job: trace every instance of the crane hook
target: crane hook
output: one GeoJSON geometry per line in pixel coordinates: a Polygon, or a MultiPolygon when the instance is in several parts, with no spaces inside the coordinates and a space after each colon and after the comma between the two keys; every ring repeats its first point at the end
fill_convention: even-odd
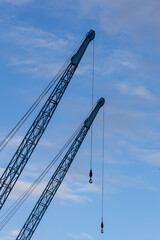
{"type": "Polygon", "coordinates": [[[102,235],[104,232],[103,228],[104,228],[103,220],[102,218],[101,225],[101,231],[102,235]]]}
{"type": "Polygon", "coordinates": [[[92,179],[93,173],[92,174],[92,170],[91,168],[89,174],[90,180],[89,178],[89,183],[93,183],[92,179]]]}

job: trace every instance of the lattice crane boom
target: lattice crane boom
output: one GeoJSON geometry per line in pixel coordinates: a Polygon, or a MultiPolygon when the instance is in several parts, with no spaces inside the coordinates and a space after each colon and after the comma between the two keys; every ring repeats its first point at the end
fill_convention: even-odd
{"type": "Polygon", "coordinates": [[[93,40],[95,36],[95,32],[91,29],[86,35],[84,40],[78,50],[76,54],[71,58],[70,62],[66,68],[57,84],[37,116],[20,145],[16,151],[13,157],[5,170],[0,179],[0,209],[1,209],[9,195],[19,177],[30,157],[40,139],[46,128],[64,93],[83,55],[89,43],[93,40]]]}
{"type": "Polygon", "coordinates": [[[76,137],[62,160],[54,173],[48,183],[40,197],[33,209],[26,222],[22,228],[16,239],[17,240],[30,240],[33,234],[42,218],[48,207],[53,198],[62,182],[68,170],[83,141],[99,110],[104,104],[105,103],[105,99],[104,98],[100,98],[97,102],[97,104],[91,113],[89,117],[85,120],[83,125],[76,137]]]}

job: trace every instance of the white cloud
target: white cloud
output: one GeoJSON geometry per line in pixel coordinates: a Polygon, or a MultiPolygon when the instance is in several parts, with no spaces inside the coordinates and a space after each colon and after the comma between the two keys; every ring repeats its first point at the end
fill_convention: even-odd
{"type": "MultiPolygon", "coordinates": [[[[89,193],[94,194],[99,194],[101,191],[101,186],[94,183],[95,184],[89,184],[87,179],[83,177],[83,181],[81,177],[80,176],[81,182],[77,181],[74,177],[74,174],[73,176],[69,175],[66,179],[61,185],[55,196],[55,198],[56,198],[62,201],[62,203],[68,204],[72,203],[79,204],[83,204],[89,202],[93,201],[92,200],[91,196],[88,195],[89,193]]],[[[134,176],[122,175],[118,174],[114,175],[107,174],[106,176],[105,183],[106,191],[110,193],[112,193],[120,191],[124,188],[139,188],[144,189],[155,190],[144,178],[143,176],[134,176]]],[[[16,199],[30,186],[31,182],[25,181],[18,181],[13,191],[10,196],[11,199],[16,199]]],[[[48,182],[41,182],[36,189],[32,194],[32,196],[40,196],[47,183],[48,182]]]]}
{"type": "Polygon", "coordinates": [[[69,204],[71,200],[74,203],[79,204],[83,204],[87,202],[91,202],[92,201],[91,198],[84,194],[84,192],[80,192],[77,190],[76,189],[76,184],[72,184],[72,185],[68,183],[62,183],[61,187],[60,188],[55,197],[56,198],[57,198],[61,200],[66,204],[68,202],[69,204]],[[68,201],[69,199],[69,203],[68,201]]]}
{"type": "Polygon", "coordinates": [[[12,230],[10,233],[10,235],[14,237],[18,235],[19,231],[20,230],[15,229],[17,230],[12,230]]]}
{"type": "Polygon", "coordinates": [[[149,90],[142,86],[137,86],[139,87],[135,87],[132,91],[131,94],[144,98],[150,100],[154,100],[154,96],[152,94],[149,90]]]}
{"type": "Polygon", "coordinates": [[[13,140],[12,138],[8,144],[8,146],[15,147],[15,146],[18,147],[22,141],[23,139],[23,137],[21,136],[17,136],[13,138],[13,140]]]}
{"type": "Polygon", "coordinates": [[[118,82],[120,83],[116,83],[115,85],[120,92],[124,94],[126,94],[131,96],[135,96],[148,100],[153,101],[157,100],[156,99],[153,95],[148,89],[141,85],[137,86],[132,86],[128,83],[124,82],[118,82]]]}
{"type": "Polygon", "coordinates": [[[160,151],[156,150],[151,150],[153,151],[146,151],[146,153],[143,157],[144,161],[147,160],[147,162],[151,164],[156,166],[160,166],[160,151]]]}
{"type": "Polygon", "coordinates": [[[16,239],[14,238],[18,235],[19,231],[20,230],[16,229],[11,231],[4,237],[0,237],[0,240],[11,240],[16,239]]]}
{"type": "Polygon", "coordinates": [[[62,49],[68,45],[68,41],[62,38],[58,37],[54,34],[43,30],[42,29],[30,27],[15,26],[11,28],[11,30],[8,35],[10,38],[10,39],[15,41],[17,43],[15,44],[20,44],[27,47],[34,48],[45,48],[50,49],[56,51],[54,50],[62,49]]]}
{"type": "MultiPolygon", "coordinates": [[[[146,146],[140,147],[139,148],[138,144],[132,144],[127,141],[126,141],[122,140],[124,141],[119,142],[119,146],[122,149],[126,148],[125,149],[126,154],[128,151],[130,154],[130,155],[134,156],[135,159],[139,161],[143,161],[143,163],[145,163],[150,164],[150,165],[159,167],[160,165],[160,153],[159,149],[155,149],[144,147],[146,146]]],[[[144,141],[143,144],[144,146],[144,141]]]]}
{"type": "Polygon", "coordinates": [[[159,149],[151,149],[143,147],[143,148],[138,147],[131,145],[127,144],[129,145],[126,145],[128,149],[129,148],[132,153],[136,154],[139,159],[143,161],[152,165],[153,166],[160,166],[160,153],[159,149]]]}
{"type": "Polygon", "coordinates": [[[150,27],[155,25],[155,23],[158,23],[159,19],[159,14],[157,10],[158,7],[159,9],[160,3],[155,0],[151,1],[149,0],[137,1],[131,0],[127,1],[125,0],[107,1],[107,2],[102,0],[101,2],[103,2],[102,16],[101,20],[102,24],[106,31],[112,32],[123,31],[133,29],[133,31],[135,27],[141,28],[143,25],[144,29],[146,25],[147,26],[150,27]]]}
{"type": "MultiPolygon", "coordinates": [[[[23,137],[19,135],[14,137],[13,137],[8,144],[9,147],[18,147],[21,143],[24,137],[23,137]]],[[[40,139],[39,145],[46,148],[52,148],[54,144],[50,141],[46,139],[42,139],[41,141],[40,139]]]]}
{"type": "MultiPolygon", "coordinates": [[[[91,190],[90,191],[88,185],[86,188],[86,183],[82,182],[78,182],[79,176],[77,176],[76,181],[73,181],[73,178],[70,174],[70,177],[68,178],[62,183],[55,196],[55,200],[56,199],[60,200],[62,204],[69,205],[74,203],[75,204],[84,204],[92,201],[91,197],[87,195],[89,191],[93,193],[99,193],[99,187],[94,184],[96,186],[91,186],[91,190]]],[[[29,188],[32,183],[28,181],[22,180],[18,180],[14,188],[9,197],[9,199],[11,199],[15,201],[16,200],[29,188]]],[[[37,198],[40,196],[47,184],[47,181],[42,181],[44,182],[40,182],[33,192],[31,194],[30,199],[31,199],[36,196],[37,198]]],[[[14,233],[17,234],[15,233],[17,232],[12,232],[12,236],[14,233]]],[[[82,179],[81,175],[80,179],[82,179]]]]}
{"type": "Polygon", "coordinates": [[[84,64],[86,65],[81,65],[81,67],[77,69],[76,74],[79,75],[85,75],[87,71],[88,72],[92,70],[92,65],[90,64],[84,64]]]}
{"type": "MultiPolygon", "coordinates": [[[[150,31],[155,34],[160,32],[158,28],[160,18],[159,15],[159,9],[160,5],[159,1],[155,0],[152,1],[148,0],[139,1],[129,0],[114,0],[116,1],[108,0],[109,1],[103,0],[81,0],[79,2],[81,14],[89,16],[90,18],[94,17],[100,21],[101,26],[107,33],[112,34],[122,33],[133,34],[138,31],[141,36],[143,35],[146,30],[149,34],[149,30],[150,31]]],[[[151,36],[148,34],[148,39],[151,36]]]]}
{"type": "Polygon", "coordinates": [[[111,81],[113,82],[115,77],[115,74],[117,78],[121,78],[121,74],[123,77],[124,78],[126,78],[126,74],[128,75],[131,80],[135,74],[135,72],[138,73],[142,70],[139,69],[139,60],[137,56],[131,51],[127,51],[122,48],[123,49],[112,49],[112,47],[109,51],[105,49],[102,54],[106,57],[103,58],[103,62],[101,64],[101,69],[97,70],[101,73],[106,77],[108,78],[107,80],[109,81],[111,77],[111,81]],[[113,73],[113,77],[112,75],[113,73]]]}
{"type": "Polygon", "coordinates": [[[91,235],[87,233],[81,233],[82,236],[91,240],[93,239],[91,235]]]}
{"type": "MultiPolygon", "coordinates": [[[[28,181],[20,180],[18,180],[15,186],[13,191],[11,193],[9,197],[10,199],[14,199],[14,200],[19,198],[19,196],[20,196],[29,188],[32,183],[28,181]]],[[[32,194],[37,196],[37,195],[39,196],[42,191],[42,189],[44,189],[46,185],[46,183],[44,182],[42,183],[40,183],[37,187],[32,194]]]]}
{"type": "Polygon", "coordinates": [[[82,233],[84,232],[80,233],[68,233],[67,236],[69,236],[71,238],[79,240],[86,239],[92,240],[93,239],[91,235],[87,233],[82,233]]]}
{"type": "MultiPolygon", "coordinates": [[[[61,185],[61,186],[56,194],[55,198],[62,200],[62,201],[67,203],[68,201],[71,202],[78,204],[84,204],[84,203],[92,201],[90,197],[88,195],[89,191],[91,193],[99,193],[100,189],[100,187],[99,186],[95,184],[91,185],[89,183],[87,184],[83,181],[73,181],[73,177],[70,175],[61,185]]],[[[25,190],[26,190],[30,187],[31,183],[31,182],[23,180],[23,181],[18,180],[10,196],[10,199],[16,199],[21,195],[23,194],[25,190]]],[[[32,194],[32,196],[40,196],[40,195],[45,187],[46,187],[47,184],[48,183],[43,181],[43,182],[38,185],[32,194]]],[[[79,178],[82,179],[82,177],[79,178]]],[[[88,183],[88,178],[87,181],[88,183]]]]}
{"type": "Polygon", "coordinates": [[[11,51],[7,54],[6,54],[2,57],[6,64],[13,67],[21,72],[24,72],[30,74],[35,77],[53,77],[59,70],[66,59],[64,60],[64,55],[67,56],[72,52],[73,47],[71,42],[68,37],[61,37],[51,32],[29,26],[16,26],[11,24],[8,28],[3,30],[3,32],[0,37],[0,39],[11,46],[11,51]],[[61,61],[61,56],[63,56],[63,58],[61,61]],[[16,51],[13,50],[16,49],[16,51]]]}
{"type": "Polygon", "coordinates": [[[4,168],[0,168],[0,177],[4,171],[4,168]]]}
{"type": "Polygon", "coordinates": [[[130,62],[124,61],[118,63],[120,63],[120,64],[127,67],[131,67],[132,69],[133,66],[130,62]]]}
{"type": "Polygon", "coordinates": [[[92,192],[99,193],[100,191],[100,186],[98,186],[97,184],[93,184],[85,183],[87,184],[82,183],[84,184],[80,183],[77,183],[77,192],[81,193],[82,191],[82,193],[87,192],[87,193],[92,192]]]}
{"type": "Polygon", "coordinates": [[[52,78],[55,74],[56,75],[61,66],[62,63],[55,62],[55,60],[51,63],[48,58],[48,60],[47,62],[41,59],[41,57],[39,58],[34,58],[36,57],[31,58],[26,56],[20,57],[22,56],[19,56],[15,57],[9,57],[7,60],[8,64],[6,65],[16,68],[18,68],[20,72],[30,74],[34,77],[37,78],[44,77],[48,79],[48,78],[52,78]]]}

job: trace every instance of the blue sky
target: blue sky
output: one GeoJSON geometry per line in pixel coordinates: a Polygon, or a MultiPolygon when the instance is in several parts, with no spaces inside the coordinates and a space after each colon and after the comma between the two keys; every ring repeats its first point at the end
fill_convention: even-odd
{"type": "MultiPolygon", "coordinates": [[[[155,0],[144,0],[140,1],[126,0],[85,0],[69,1],[48,0],[44,1],[28,0],[0,0],[0,68],[1,76],[0,113],[0,135],[1,139],[7,134],[23,115],[57,72],[87,32],[91,29],[96,30],[95,45],[95,83],[94,102],[102,96],[106,98],[105,113],[105,172],[104,207],[104,234],[100,235],[101,207],[101,198],[102,112],[101,110],[94,123],[93,154],[93,165],[94,181],[93,185],[88,185],[88,178],[90,154],[90,133],[86,138],[78,153],[64,182],[37,229],[32,239],[81,240],[109,239],[116,240],[159,240],[159,231],[160,221],[159,217],[160,187],[160,113],[159,106],[160,102],[159,93],[160,86],[159,82],[160,70],[159,66],[160,58],[159,2],[155,0]]],[[[92,49],[92,42],[86,52],[67,90],[38,146],[29,161],[9,199],[6,203],[1,215],[33,181],[39,175],[60,149],[89,111],[91,106],[92,49]]],[[[49,178],[48,176],[0,233],[0,240],[11,240],[16,238],[18,232],[23,225],[49,178]]],[[[1,162],[0,171],[3,172],[28,128],[37,114],[39,108],[0,155],[1,162]]]]}

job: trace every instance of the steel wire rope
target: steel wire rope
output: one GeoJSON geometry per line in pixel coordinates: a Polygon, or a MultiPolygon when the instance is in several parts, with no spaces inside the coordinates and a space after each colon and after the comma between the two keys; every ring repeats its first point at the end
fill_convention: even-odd
{"type": "Polygon", "coordinates": [[[38,185],[43,179],[59,158],[64,152],[69,145],[73,140],[80,130],[84,121],[89,115],[91,113],[92,109],[91,109],[87,115],[69,139],[58,153],[54,159],[51,162],[40,175],[30,186],[13,204],[6,210],[0,218],[1,219],[0,224],[0,230],[2,230],[5,226],[11,219],[14,215],[27,199],[36,188],[38,185]]]}
{"type": "Polygon", "coordinates": [[[101,215],[102,213],[101,218],[101,233],[104,233],[104,229],[103,231],[104,225],[103,221],[104,207],[104,159],[105,155],[104,150],[104,141],[105,135],[104,137],[105,125],[105,108],[103,105],[103,121],[102,119],[103,123],[101,124],[103,124],[102,139],[102,194],[101,199],[102,197],[101,202],[102,206],[100,207],[102,207],[101,212],[102,210],[101,215]]]}
{"type": "MultiPolygon", "coordinates": [[[[95,38],[93,41],[93,45],[92,60],[92,75],[91,90],[91,99],[92,109],[93,109],[94,93],[94,65],[95,53],[94,55],[95,49],[95,38]]],[[[90,180],[89,178],[89,183],[92,183],[93,182],[92,179],[93,174],[92,169],[92,164],[93,160],[92,162],[93,156],[93,124],[91,127],[91,136],[90,134],[91,138],[91,144],[90,149],[91,147],[90,154],[90,170],[89,174],[90,180]]]]}
{"type": "Polygon", "coordinates": [[[0,143],[0,152],[2,151],[11,140],[18,131],[29,117],[39,104],[49,91],[54,85],[57,81],[62,75],[64,72],[66,67],[69,62],[69,61],[73,55],[78,49],[84,39],[85,38],[83,38],[78,45],[74,50],[71,55],[67,59],[63,65],[55,76],[50,82],[40,95],[31,106],[24,115],[8,134],[4,137],[0,143]]]}

